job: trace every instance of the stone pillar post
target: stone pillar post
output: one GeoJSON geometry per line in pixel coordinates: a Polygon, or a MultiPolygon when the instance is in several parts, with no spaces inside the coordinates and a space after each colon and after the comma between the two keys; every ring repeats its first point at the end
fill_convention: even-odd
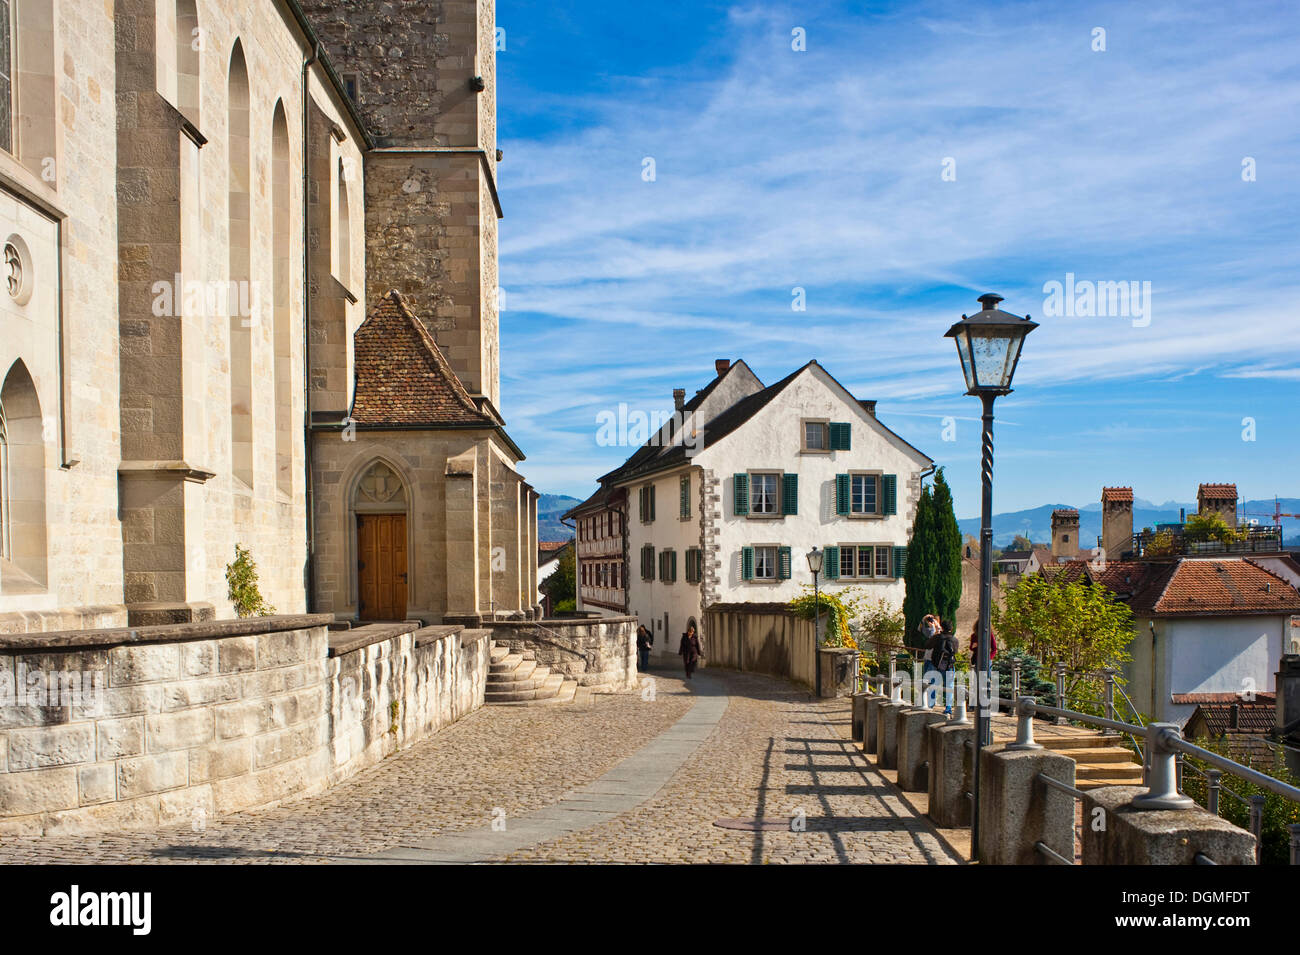
{"type": "Polygon", "coordinates": [[[928,814],[935,825],[944,828],[969,827],[971,818],[971,804],[963,793],[969,789],[974,750],[966,744],[974,742],[974,724],[936,723],[928,726],[925,731],[929,740],[928,814]]]}
{"type": "Polygon", "coordinates": [[[1138,810],[1131,805],[1133,798],[1147,792],[1144,787],[1119,786],[1099,788],[1086,793],[1083,800],[1082,861],[1083,865],[1194,865],[1198,854],[1203,854],[1219,865],[1255,865],[1255,839],[1250,833],[1200,808],[1169,810],[1138,810]]]}
{"type": "Polygon", "coordinates": [[[1074,797],[1037,780],[1038,774],[1043,773],[1070,786],[1075,784],[1075,760],[1046,749],[1012,751],[1000,743],[981,749],[981,790],[979,838],[979,858],[982,863],[1016,865],[1048,864],[1050,860],[1034,848],[1039,841],[1066,859],[1074,859],[1074,797]]]}
{"type": "Polygon", "coordinates": [[[889,697],[882,694],[873,694],[868,696],[865,705],[864,740],[864,751],[872,755],[876,754],[879,729],[879,711],[881,706],[890,702],[889,697]]]}
{"type": "Polygon", "coordinates": [[[899,788],[905,791],[924,792],[928,787],[929,746],[926,726],[946,721],[946,717],[940,712],[921,707],[903,710],[898,718],[898,774],[897,781],[899,788]]]}
{"type": "Polygon", "coordinates": [[[882,705],[878,710],[877,743],[876,749],[877,761],[877,768],[886,769],[893,769],[897,767],[898,750],[897,746],[899,717],[902,711],[908,707],[907,703],[890,701],[882,705]]]}

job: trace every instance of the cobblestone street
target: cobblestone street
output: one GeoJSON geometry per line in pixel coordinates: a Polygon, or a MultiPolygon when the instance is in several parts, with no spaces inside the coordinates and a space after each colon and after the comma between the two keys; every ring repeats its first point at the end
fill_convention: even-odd
{"type": "Polygon", "coordinates": [[[669,749],[671,775],[661,789],[654,781],[629,798],[634,808],[607,814],[582,828],[529,840],[527,827],[513,831],[514,850],[468,855],[485,862],[711,862],[756,863],[815,862],[954,863],[960,861],[848,743],[848,703],[843,700],[817,702],[792,683],[722,670],[702,670],[691,688],[676,670],[656,670],[653,701],[636,693],[596,696],[590,706],[484,707],[436,736],[324,793],[270,809],[210,820],[201,833],[187,826],[154,831],[16,839],[0,841],[0,863],[132,863],[211,862],[338,863],[380,861],[426,861],[415,847],[454,840],[476,847],[491,830],[495,812],[509,831],[513,820],[530,813],[548,820],[587,818],[595,813],[566,814],[553,811],[605,797],[576,792],[624,782],[636,793],[643,760],[625,761],[639,751],[669,749]],[[716,827],[714,820],[756,816],[781,828],[756,832],[716,827]],[[674,737],[706,708],[712,716],[697,729],[699,742],[674,737]],[[807,831],[791,831],[791,818],[805,822],[807,831]]]}

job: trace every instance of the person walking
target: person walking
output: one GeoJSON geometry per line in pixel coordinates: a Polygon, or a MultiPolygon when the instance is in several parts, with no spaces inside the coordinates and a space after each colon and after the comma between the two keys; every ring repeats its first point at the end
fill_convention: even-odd
{"type": "Polygon", "coordinates": [[[687,679],[691,678],[699,660],[704,657],[701,644],[694,624],[692,622],[682,636],[679,649],[679,653],[683,658],[687,679]]]}
{"type": "Polygon", "coordinates": [[[927,705],[933,707],[937,701],[937,690],[934,685],[942,681],[944,685],[945,714],[951,714],[952,694],[955,678],[955,665],[958,643],[952,623],[948,621],[940,621],[938,629],[927,641],[925,652],[924,679],[926,684],[926,697],[927,705]]]}
{"type": "Polygon", "coordinates": [[[653,636],[645,625],[639,625],[637,630],[636,643],[638,658],[638,671],[645,672],[649,667],[649,655],[654,642],[653,636]]]}

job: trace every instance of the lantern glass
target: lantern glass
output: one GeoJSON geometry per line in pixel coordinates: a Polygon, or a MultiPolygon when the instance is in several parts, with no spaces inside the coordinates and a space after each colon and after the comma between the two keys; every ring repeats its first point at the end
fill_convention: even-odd
{"type": "Polygon", "coordinates": [[[824,552],[815,547],[807,553],[807,558],[810,571],[815,575],[820,574],[823,566],[824,552]]]}
{"type": "MultiPolygon", "coordinates": [[[[1023,340],[1024,332],[1019,328],[996,325],[976,326],[968,330],[971,354],[968,360],[973,370],[977,386],[982,389],[1009,390],[1023,340]]],[[[968,385],[971,376],[967,371],[968,385]]]]}

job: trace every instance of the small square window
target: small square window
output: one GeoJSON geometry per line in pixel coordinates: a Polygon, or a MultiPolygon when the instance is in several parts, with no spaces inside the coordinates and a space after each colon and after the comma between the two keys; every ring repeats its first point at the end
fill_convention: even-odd
{"type": "Polygon", "coordinates": [[[874,548],[875,552],[875,576],[880,577],[887,577],[891,576],[890,558],[890,548],[881,546],[874,548]]]}
{"type": "Polygon", "coordinates": [[[829,450],[829,424],[825,422],[815,422],[809,421],[804,423],[804,450],[813,451],[822,451],[829,450]]]}

